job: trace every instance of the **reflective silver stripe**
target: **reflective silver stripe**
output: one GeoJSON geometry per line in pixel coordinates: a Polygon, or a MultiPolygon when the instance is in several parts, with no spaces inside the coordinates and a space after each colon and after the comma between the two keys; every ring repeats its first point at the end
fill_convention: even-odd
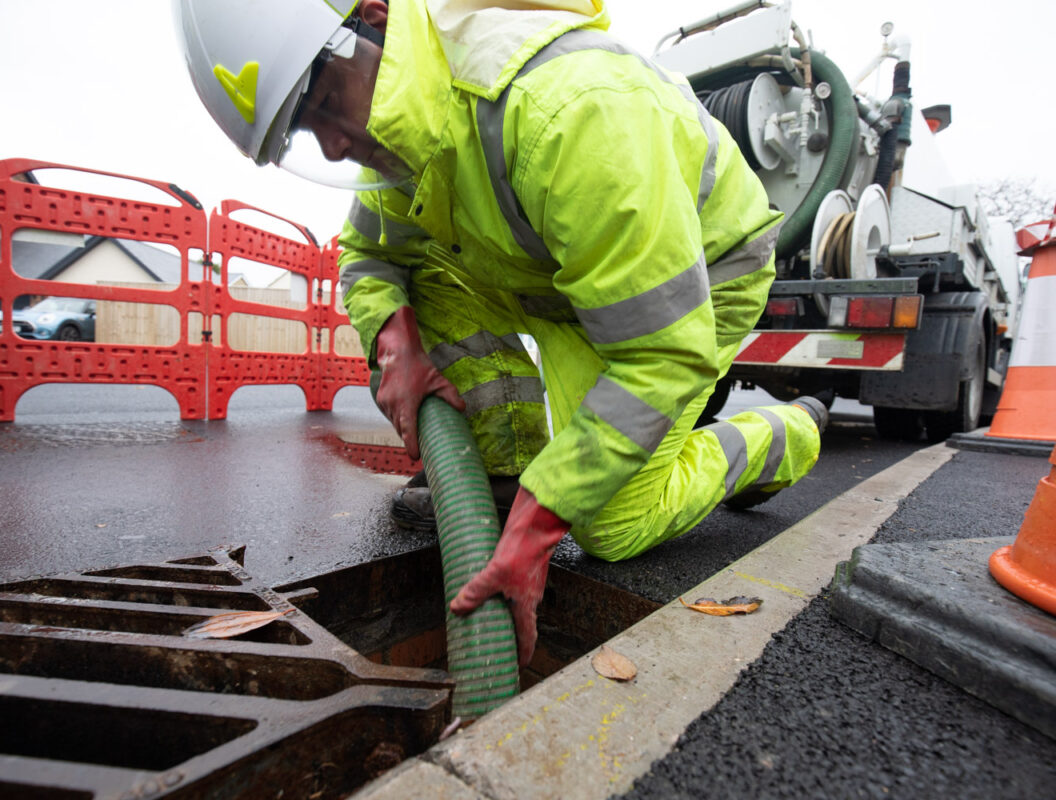
{"type": "Polygon", "coordinates": [[[340,283],[343,295],[348,293],[354,284],[364,277],[373,277],[400,286],[405,292],[408,290],[409,280],[407,269],[381,260],[368,258],[350,262],[342,267],[340,275],[340,283]]]}
{"type": "Polygon", "coordinates": [[[658,446],[674,423],[671,419],[610,379],[600,375],[596,383],[583,400],[583,404],[603,420],[647,452],[652,453],[658,446]]]}
{"type": "Polygon", "coordinates": [[[543,389],[539,378],[508,376],[479,385],[461,394],[467,405],[465,416],[470,417],[488,408],[502,406],[511,402],[543,403],[543,389]]]}
{"type": "MultiPolygon", "coordinates": [[[[382,231],[382,221],[380,215],[372,210],[356,197],[353,202],[348,215],[348,220],[357,232],[374,242],[380,242],[382,231]]],[[[390,246],[400,247],[405,245],[414,238],[426,236],[425,232],[416,225],[399,222],[386,217],[383,228],[390,246]]]]}
{"type": "Polygon", "coordinates": [[[754,484],[761,487],[773,482],[785,454],[787,435],[784,421],[771,411],[761,408],[753,408],[752,411],[765,419],[770,425],[772,429],[772,436],[764,465],[754,484]]]}
{"type": "MultiPolygon", "coordinates": [[[[544,241],[531,225],[509,181],[506,166],[503,139],[503,124],[511,84],[507,86],[495,101],[478,100],[476,109],[479,133],[489,175],[495,197],[517,243],[530,257],[546,261],[554,261],[544,241]]],[[[698,118],[708,140],[708,147],[698,192],[698,213],[714,186],[718,144],[718,132],[709,113],[688,85],[674,80],[657,65],[614,39],[594,30],[577,29],[568,32],[549,43],[528,60],[513,80],[558,57],[583,50],[599,50],[619,55],[634,56],[664,82],[675,86],[696,109],[698,118]]]]}
{"type": "Polygon", "coordinates": [[[727,471],[725,479],[725,499],[732,496],[738,480],[747,468],[748,463],[747,442],[742,432],[731,423],[723,421],[709,425],[706,429],[712,432],[718,440],[727,462],[727,471]]]}
{"type": "Polygon", "coordinates": [[[518,294],[516,297],[523,311],[530,316],[553,321],[575,321],[577,317],[568,298],[563,295],[526,295],[518,294]]]}
{"type": "Polygon", "coordinates": [[[554,261],[542,238],[534,229],[527,217],[509,181],[505,159],[502,128],[509,92],[508,87],[495,102],[477,99],[477,116],[479,133],[492,188],[501,212],[506,220],[515,241],[530,257],[547,262],[554,261]]]}
{"type": "Polygon", "coordinates": [[[509,334],[501,338],[487,331],[481,331],[456,343],[441,343],[429,351],[429,358],[437,369],[443,371],[461,359],[468,357],[479,359],[498,352],[511,351],[520,354],[527,354],[523,344],[517,334],[509,334]]]}
{"type": "Polygon", "coordinates": [[[781,225],[776,225],[747,244],[729,252],[708,267],[711,284],[715,286],[751,273],[766,266],[775,247],[781,225]]]}
{"type": "Polygon", "coordinates": [[[719,143],[719,136],[718,131],[709,113],[694,95],[698,108],[698,114],[708,142],[708,146],[702,171],[700,184],[698,190],[697,209],[698,215],[710,196],[715,184],[719,143]]]}
{"type": "Polygon", "coordinates": [[[709,280],[703,253],[689,268],[658,286],[634,296],[599,308],[587,309],[576,308],[576,313],[591,341],[596,344],[607,344],[624,341],[653,333],[667,327],[698,308],[707,301],[709,294],[709,280]]]}

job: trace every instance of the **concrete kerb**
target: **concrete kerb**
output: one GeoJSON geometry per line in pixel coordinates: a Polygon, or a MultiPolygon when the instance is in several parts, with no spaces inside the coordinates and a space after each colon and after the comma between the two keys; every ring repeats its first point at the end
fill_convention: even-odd
{"type": "Polygon", "coordinates": [[[657,760],[667,754],[688,724],[719,701],[746,666],[758,658],[771,637],[806,607],[831,581],[837,563],[848,559],[856,546],[866,543],[909,493],[955,454],[942,443],[919,451],[850,490],[688,592],[687,599],[752,595],[763,598],[762,608],[749,616],[709,617],[685,608],[676,599],[607,643],[638,666],[637,678],[623,684],[596,675],[588,654],[463,731],[363,788],[356,800],[381,800],[425,793],[443,798],[558,798],[599,800],[624,791],[657,760]],[[447,778],[438,785],[440,770],[447,778]]]}

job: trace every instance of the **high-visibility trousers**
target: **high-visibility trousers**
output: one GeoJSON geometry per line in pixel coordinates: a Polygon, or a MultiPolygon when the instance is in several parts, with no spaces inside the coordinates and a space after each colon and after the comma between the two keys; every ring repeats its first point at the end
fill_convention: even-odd
{"type": "MultiPolygon", "coordinates": [[[[550,439],[546,408],[555,434],[563,429],[605,366],[578,324],[529,316],[512,293],[468,288],[459,280],[457,264],[438,250],[412,273],[410,296],[424,346],[434,364],[455,385],[467,403],[466,416],[490,475],[519,475],[550,439]],[[538,345],[546,394],[537,367],[517,334],[529,333],[538,345]]],[[[797,405],[777,405],[753,409],[700,429],[694,427],[712,391],[708,389],[689,405],[642,469],[583,527],[575,526],[570,533],[586,552],[609,561],[628,559],[691,529],[722,501],[742,492],[759,489],[773,491],[790,486],[807,474],[819,457],[819,430],[810,415],[797,405]]],[[[720,378],[728,370],[738,347],[736,341],[719,348],[720,378]]]]}

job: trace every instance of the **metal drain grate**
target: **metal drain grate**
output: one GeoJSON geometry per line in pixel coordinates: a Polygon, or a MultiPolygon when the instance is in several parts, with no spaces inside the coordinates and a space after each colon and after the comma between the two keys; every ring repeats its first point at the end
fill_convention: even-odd
{"type": "Polygon", "coordinates": [[[444,671],[380,665],[369,661],[295,607],[317,594],[310,588],[281,593],[259,586],[243,567],[244,548],[221,547],[202,556],[150,564],[38,577],[0,584],[0,760],[0,796],[36,798],[281,797],[319,800],[344,796],[378,774],[435,743],[449,718],[452,681],[444,671]],[[236,639],[208,640],[184,638],[180,632],[199,621],[231,610],[288,611],[282,618],[236,639]]]}

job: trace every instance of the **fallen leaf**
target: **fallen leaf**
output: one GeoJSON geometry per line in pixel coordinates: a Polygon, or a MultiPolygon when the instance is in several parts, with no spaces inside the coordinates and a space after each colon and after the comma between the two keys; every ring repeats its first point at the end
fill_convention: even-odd
{"type": "Polygon", "coordinates": [[[182,634],[191,638],[229,638],[243,634],[261,627],[281,617],[294,611],[292,607],[283,611],[233,612],[216,615],[188,628],[182,634]]]}
{"type": "Polygon", "coordinates": [[[602,645],[598,653],[593,656],[591,663],[596,672],[604,677],[619,681],[629,681],[637,675],[637,668],[629,659],[613,650],[606,645],[602,645]]]}
{"type": "Polygon", "coordinates": [[[449,725],[444,728],[439,737],[439,741],[443,741],[458,731],[462,725],[462,720],[460,716],[456,716],[449,725]]]}
{"type": "Polygon", "coordinates": [[[758,609],[762,602],[761,598],[751,598],[744,596],[740,596],[721,601],[710,598],[701,598],[692,604],[687,603],[680,597],[680,602],[688,608],[703,613],[716,616],[723,616],[752,613],[758,609]]]}

